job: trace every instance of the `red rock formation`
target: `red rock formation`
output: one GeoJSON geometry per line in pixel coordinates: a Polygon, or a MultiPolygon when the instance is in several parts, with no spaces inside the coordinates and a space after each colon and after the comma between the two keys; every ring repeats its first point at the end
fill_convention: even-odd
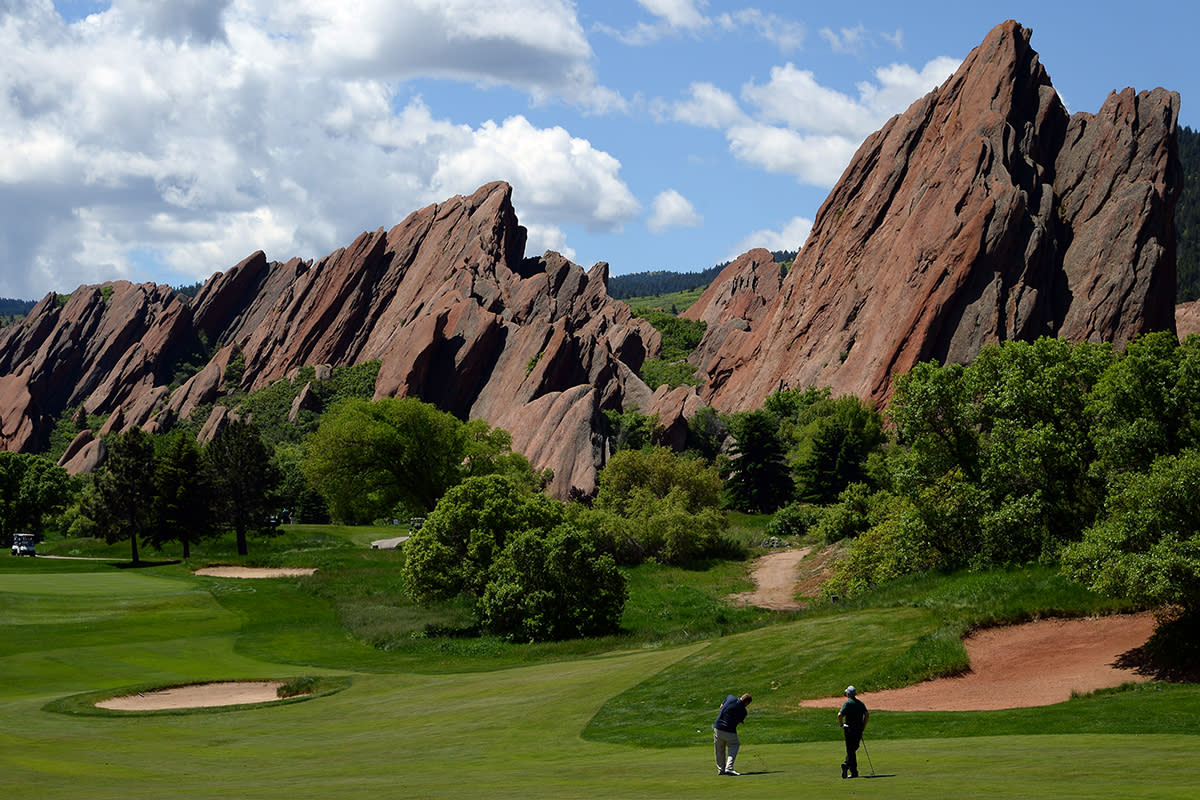
{"type": "Polygon", "coordinates": [[[1176,306],[1175,312],[1176,330],[1178,335],[1181,340],[1192,334],[1200,333],[1200,301],[1189,301],[1176,306]]]}
{"type": "MultiPolygon", "coordinates": [[[[108,416],[97,435],[135,425],[161,430],[232,391],[259,389],[306,366],[380,362],[375,396],[416,396],[464,418],[480,418],[511,431],[515,448],[555,473],[554,492],[590,491],[604,458],[603,411],[636,409],[656,414],[669,435],[682,436],[686,420],[702,404],[728,411],[755,407],[778,389],[813,385],[883,401],[894,375],[925,359],[967,361],[987,342],[1051,335],[1121,343],[1144,331],[1174,328],[1174,206],[1180,180],[1175,132],[1179,95],[1162,90],[1113,93],[1099,113],[1068,115],[1029,44],[1030,32],[1010,21],[995,28],[950,79],[866,140],[818,214],[809,240],[784,278],[765,250],[750,251],[725,270],[687,315],[709,324],[694,361],[707,383],[700,389],[650,392],[635,371],[660,349],[658,333],[607,294],[607,265],[585,271],[556,253],[524,258],[526,236],[512,209],[510,187],[499,182],[417,211],[389,231],[379,229],[316,261],[269,262],[261,251],[210,279],[192,303],[165,287],[121,282],[77,289],[62,305],[50,294],[22,322],[0,330],[0,447],[17,450],[38,448],[59,416],[72,409],[108,416]],[[177,389],[175,370],[203,347],[216,355],[177,389]],[[243,364],[238,386],[225,385],[234,363],[243,364]]],[[[67,463],[81,469],[103,455],[99,439],[77,442],[67,463]]],[[[227,410],[217,404],[200,435],[208,438],[225,422],[227,410]]]]}
{"type": "Polygon", "coordinates": [[[1029,42],[1031,32],[1010,21],[996,27],[951,78],[865,141],[818,214],[812,232],[773,302],[759,317],[712,325],[693,360],[707,379],[702,398],[724,410],[752,408],[778,389],[821,385],[881,402],[889,393],[893,375],[927,359],[968,362],[984,343],[1046,335],[1121,343],[1142,332],[1174,328],[1174,208],[1180,182],[1175,129],[1180,97],[1164,90],[1113,93],[1098,114],[1068,115],[1029,42]]]}
{"type": "MultiPolygon", "coordinates": [[[[0,445],[13,450],[35,446],[58,415],[80,403],[89,414],[111,414],[109,429],[135,425],[161,431],[234,389],[253,391],[308,366],[381,362],[375,396],[416,396],[464,418],[482,418],[511,432],[515,446],[539,467],[555,469],[554,492],[564,496],[574,488],[590,492],[605,455],[604,442],[592,433],[602,425],[604,409],[645,408],[651,393],[635,374],[645,356],[659,348],[658,332],[607,295],[607,264],[586,271],[557,254],[524,258],[525,229],[517,223],[508,184],[496,183],[416,212],[391,230],[364,233],[351,245],[314,262],[269,263],[261,251],[210,279],[190,304],[165,287],[118,284],[81,288],[61,307],[49,296],[20,324],[0,333],[0,445]],[[209,364],[170,392],[172,361],[202,340],[217,350],[209,364]],[[245,362],[239,386],[226,386],[227,367],[235,357],[245,362]]],[[[225,409],[217,406],[201,435],[208,438],[223,424],[225,409]]],[[[78,464],[82,441],[67,463],[78,464]]]]}

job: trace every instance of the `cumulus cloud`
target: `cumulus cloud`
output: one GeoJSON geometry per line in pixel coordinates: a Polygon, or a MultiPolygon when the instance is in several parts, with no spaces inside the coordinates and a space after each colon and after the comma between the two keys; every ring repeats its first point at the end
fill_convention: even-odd
{"type": "Polygon", "coordinates": [[[0,174],[0,296],[29,297],[115,277],[146,280],[146,265],[161,261],[170,271],[155,277],[181,284],[204,278],[261,247],[273,258],[321,256],[366,229],[391,224],[418,207],[499,179],[512,181],[531,240],[566,250],[564,225],[616,231],[640,212],[613,156],[559,127],[539,128],[522,116],[463,125],[441,117],[404,83],[417,78],[510,86],[537,102],[557,100],[591,111],[621,109],[620,95],[597,84],[591,65],[592,53],[569,1],[507,0],[502,14],[484,0],[362,0],[351,7],[339,0],[183,0],[177,3],[125,0],[70,24],[59,16],[49,0],[6,0],[0,7],[0,174]]]}
{"type": "Polygon", "coordinates": [[[883,125],[889,117],[906,109],[913,101],[945,80],[958,67],[959,60],[944,57],[931,60],[920,71],[904,64],[894,64],[875,70],[875,81],[859,82],[857,97],[821,84],[812,71],[800,69],[790,63],[772,69],[767,84],[749,82],[741,88],[740,98],[710,83],[693,83],[686,97],[668,105],[667,117],[686,124],[723,129],[731,152],[739,159],[774,173],[794,175],[799,182],[828,188],[834,184],[865,137],[883,125]]]}
{"type": "Polygon", "coordinates": [[[503,174],[520,193],[522,208],[539,219],[559,223],[584,221],[593,230],[617,230],[640,209],[637,201],[619,177],[619,162],[609,154],[595,149],[585,140],[571,137],[563,128],[537,129],[522,116],[515,116],[499,124],[490,121],[470,133],[469,140],[441,155],[430,185],[431,197],[467,192],[503,174]]]}
{"type": "Polygon", "coordinates": [[[801,249],[811,230],[814,221],[801,217],[793,217],[778,230],[760,230],[750,233],[735,246],[728,256],[728,260],[732,260],[751,249],[760,247],[773,251],[797,251],[801,249]]]}
{"type": "Polygon", "coordinates": [[[689,96],[686,100],[678,101],[671,106],[669,116],[677,121],[701,127],[724,128],[744,123],[748,119],[734,96],[710,83],[693,83],[689,89],[689,96]]]}
{"type": "Polygon", "coordinates": [[[697,213],[693,205],[675,189],[669,189],[658,194],[652,204],[652,214],[647,223],[648,229],[654,233],[661,233],[673,227],[695,227],[701,224],[703,220],[702,216],[697,213]]]}

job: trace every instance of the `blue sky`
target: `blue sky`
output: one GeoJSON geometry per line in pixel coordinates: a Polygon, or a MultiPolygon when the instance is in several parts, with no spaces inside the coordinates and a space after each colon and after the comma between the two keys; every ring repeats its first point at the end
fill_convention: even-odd
{"type": "Polygon", "coordinates": [[[606,260],[615,275],[652,269],[699,271],[754,247],[798,249],[821,202],[864,137],[947,77],[991,28],[1009,17],[1034,30],[1032,43],[1069,110],[1096,112],[1112,89],[1165,87],[1182,93],[1181,124],[1200,127],[1195,59],[1188,57],[1200,14],[1186,2],[842,2],[643,0],[0,0],[0,296],[32,299],[115,278],[182,285],[207,278],[260,248],[273,260],[321,257],[366,230],[390,227],[416,209],[501,178],[513,184],[517,215],[530,230],[529,255],[557,249],[585,267],[606,260]]]}

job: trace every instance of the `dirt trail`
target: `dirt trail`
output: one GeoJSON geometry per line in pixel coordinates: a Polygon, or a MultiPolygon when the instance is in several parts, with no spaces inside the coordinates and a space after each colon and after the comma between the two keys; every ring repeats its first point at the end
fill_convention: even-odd
{"type": "Polygon", "coordinates": [[[795,599],[798,577],[798,565],[812,550],[811,546],[802,548],[781,550],[759,557],[751,570],[756,586],[754,590],[733,595],[731,599],[740,604],[753,605],[774,610],[797,610],[803,607],[795,599]]]}

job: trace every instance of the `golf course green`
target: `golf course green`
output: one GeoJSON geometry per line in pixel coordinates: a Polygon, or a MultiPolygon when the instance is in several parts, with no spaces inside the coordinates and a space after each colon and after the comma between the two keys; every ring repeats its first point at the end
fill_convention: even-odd
{"type": "MultiPolygon", "coordinates": [[[[1142,684],[1081,697],[1051,707],[992,712],[872,714],[859,781],[840,779],[841,740],[832,712],[796,708],[799,698],[824,696],[909,652],[938,625],[935,606],[920,602],[776,617],[738,632],[680,643],[636,641],[590,652],[546,651],[540,659],[465,659],[462,650],[431,644],[417,655],[368,645],[342,627],[332,604],[303,577],[245,580],[196,576],[188,565],[170,562],[133,569],[116,561],[3,558],[0,569],[0,798],[632,798],[958,797],[981,798],[1192,798],[1200,785],[1200,692],[1195,685],[1142,684]],[[194,682],[299,679],[307,680],[314,693],[280,702],[227,708],[132,712],[99,710],[94,703],[113,696],[194,682]],[[751,691],[756,699],[741,732],[740,778],[715,776],[710,719],[725,693],[751,691]]],[[[358,545],[353,557],[386,566],[398,557],[358,545]]],[[[310,564],[314,558],[296,551],[291,560],[310,564]]]]}

